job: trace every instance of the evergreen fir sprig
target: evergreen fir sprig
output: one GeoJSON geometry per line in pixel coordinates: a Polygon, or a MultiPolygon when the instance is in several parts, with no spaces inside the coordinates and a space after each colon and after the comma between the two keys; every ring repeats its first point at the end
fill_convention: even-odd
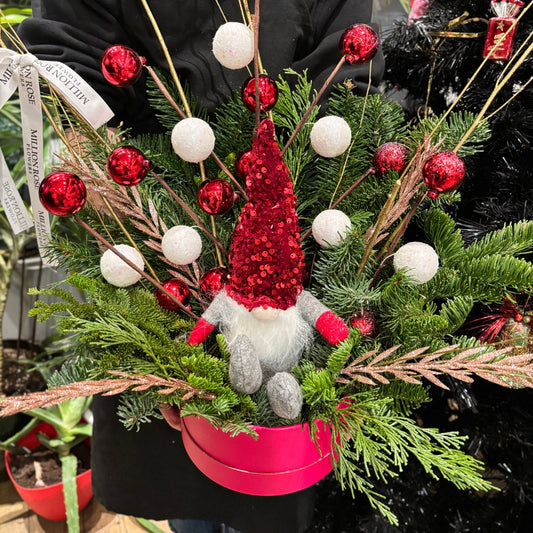
{"type": "Polygon", "coordinates": [[[395,355],[400,346],[394,346],[381,352],[374,350],[359,356],[340,372],[337,382],[344,384],[360,383],[374,386],[378,384],[387,385],[394,379],[420,385],[422,377],[439,387],[448,390],[448,386],[436,376],[445,375],[467,383],[472,383],[474,375],[505,387],[533,387],[533,354],[507,355],[514,349],[510,347],[490,351],[486,346],[468,348],[454,353],[460,346],[452,345],[428,354],[426,347],[413,350],[399,357],[395,355]]]}
{"type": "Polygon", "coordinates": [[[161,404],[155,396],[151,394],[141,395],[135,395],[124,391],[120,396],[120,401],[117,410],[118,418],[127,430],[134,430],[139,431],[142,424],[149,423],[154,419],[161,419],[164,417],[159,413],[159,408],[161,404]]]}

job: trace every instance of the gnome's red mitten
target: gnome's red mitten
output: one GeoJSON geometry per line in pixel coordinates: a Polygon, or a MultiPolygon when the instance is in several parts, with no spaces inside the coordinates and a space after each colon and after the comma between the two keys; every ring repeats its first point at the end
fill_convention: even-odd
{"type": "Polygon", "coordinates": [[[215,328],[215,326],[211,324],[201,317],[192,330],[189,336],[187,343],[190,345],[198,345],[203,343],[207,339],[210,334],[215,328]]]}
{"type": "Polygon", "coordinates": [[[335,345],[345,340],[348,336],[349,330],[343,320],[311,294],[307,291],[304,291],[299,295],[297,305],[301,314],[308,323],[313,325],[319,332],[330,344],[335,345]]]}
{"type": "Polygon", "coordinates": [[[328,310],[319,317],[316,322],[316,328],[319,332],[331,345],[335,345],[345,340],[348,336],[349,332],[348,328],[341,318],[334,314],[332,311],[328,310]]]}

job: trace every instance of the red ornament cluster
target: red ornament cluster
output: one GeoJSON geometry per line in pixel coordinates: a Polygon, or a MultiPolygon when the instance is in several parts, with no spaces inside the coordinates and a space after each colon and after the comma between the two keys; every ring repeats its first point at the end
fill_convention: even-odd
{"type": "Polygon", "coordinates": [[[350,320],[350,325],[354,328],[358,329],[362,337],[374,338],[377,334],[377,322],[375,317],[373,313],[368,309],[364,309],[353,316],[350,320]]]}
{"type": "Polygon", "coordinates": [[[207,271],[201,276],[199,284],[202,295],[207,298],[210,299],[214,298],[227,283],[229,278],[229,271],[222,267],[216,267],[207,271]]]}
{"type": "Polygon", "coordinates": [[[379,47],[379,39],[378,35],[373,28],[365,24],[355,24],[344,31],[341,37],[339,45],[342,52],[346,57],[346,61],[353,64],[362,64],[368,62],[375,56],[379,47]]]}
{"type": "Polygon", "coordinates": [[[112,151],[107,160],[107,170],[111,178],[118,184],[126,186],[132,186],[136,185],[142,181],[151,167],[150,161],[146,159],[142,152],[133,146],[123,146],[117,148],[112,151]]]}
{"type": "Polygon", "coordinates": [[[373,166],[377,173],[384,174],[392,170],[396,171],[400,174],[405,170],[407,163],[407,151],[406,147],[399,143],[393,142],[389,142],[380,146],[376,151],[373,158],[373,166]]]}
{"type": "Polygon", "coordinates": [[[51,213],[58,216],[66,216],[75,214],[82,208],[86,200],[86,187],[82,180],[74,174],[67,172],[58,171],[47,175],[41,183],[39,189],[39,198],[44,208],[51,213]]]}
{"type": "MultiPolygon", "coordinates": [[[[189,303],[190,297],[190,290],[184,282],[177,278],[173,278],[161,285],[180,302],[185,306],[189,303]]],[[[164,292],[159,289],[155,293],[155,297],[161,307],[168,310],[174,311],[178,311],[182,308],[175,302],[164,292]]]]}
{"type": "Polygon", "coordinates": [[[246,180],[247,193],[250,199],[243,208],[234,232],[230,253],[230,281],[226,287],[227,293],[235,300],[250,309],[268,306],[281,309],[286,309],[296,304],[297,296],[302,292],[302,277],[305,266],[303,254],[300,243],[300,229],[296,209],[296,201],[288,169],[284,162],[274,136],[274,126],[271,120],[265,119],[260,123],[250,159],[250,165],[246,180]]]}
{"type": "Polygon", "coordinates": [[[429,191],[428,196],[434,199],[441,193],[451,192],[457,189],[460,185],[465,177],[466,169],[464,162],[458,155],[451,151],[440,151],[432,155],[424,164],[422,172],[424,181],[429,191]]]}
{"type": "Polygon", "coordinates": [[[231,209],[233,205],[235,195],[232,186],[226,181],[222,179],[205,180],[198,189],[197,198],[199,204],[202,210],[212,215],[219,215],[224,213],[231,209]]]}
{"type": "MultiPolygon", "coordinates": [[[[259,89],[260,111],[265,112],[271,110],[277,102],[279,94],[279,91],[276,82],[268,76],[263,74],[259,76],[259,89]]],[[[255,111],[255,96],[256,90],[254,77],[250,77],[243,85],[241,91],[242,100],[246,107],[252,111],[255,111]]]]}
{"type": "Polygon", "coordinates": [[[144,61],[135,51],[128,47],[123,45],[115,45],[110,47],[105,51],[101,61],[101,70],[104,77],[109,83],[115,86],[122,87],[129,86],[135,83],[139,78],[141,74],[144,61]]]}

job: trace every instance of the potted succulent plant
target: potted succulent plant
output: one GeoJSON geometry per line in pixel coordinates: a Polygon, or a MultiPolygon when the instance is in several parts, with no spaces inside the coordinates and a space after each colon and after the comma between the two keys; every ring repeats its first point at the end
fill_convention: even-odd
{"type": "Polygon", "coordinates": [[[90,464],[88,452],[92,426],[83,419],[92,398],[74,398],[52,407],[32,409],[26,413],[32,417],[31,422],[20,432],[0,444],[0,449],[5,450],[5,464],[9,476],[20,496],[36,514],[51,520],[67,520],[69,532],[79,531],[79,513],[88,503],[92,497],[90,464]],[[60,472],[60,480],[48,484],[43,468],[44,463],[50,465],[60,472]],[[40,445],[46,452],[34,455],[40,445]],[[78,473],[78,462],[82,471],[78,473]],[[22,480],[29,477],[30,482],[22,480]],[[79,447],[83,442],[86,447],[79,447]]]}

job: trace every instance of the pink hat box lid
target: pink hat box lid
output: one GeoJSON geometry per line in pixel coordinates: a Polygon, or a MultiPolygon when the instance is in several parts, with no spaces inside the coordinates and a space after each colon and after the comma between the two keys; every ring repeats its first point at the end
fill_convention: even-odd
{"type": "Polygon", "coordinates": [[[182,435],[185,448],[189,456],[198,469],[215,482],[227,488],[246,494],[265,496],[288,494],[309,487],[327,475],[332,469],[330,441],[330,429],[321,421],[317,421],[317,445],[311,438],[308,424],[301,424],[270,428],[259,426],[251,426],[259,434],[257,439],[243,433],[233,436],[215,427],[202,417],[189,416],[183,419],[182,428],[182,435]]]}

